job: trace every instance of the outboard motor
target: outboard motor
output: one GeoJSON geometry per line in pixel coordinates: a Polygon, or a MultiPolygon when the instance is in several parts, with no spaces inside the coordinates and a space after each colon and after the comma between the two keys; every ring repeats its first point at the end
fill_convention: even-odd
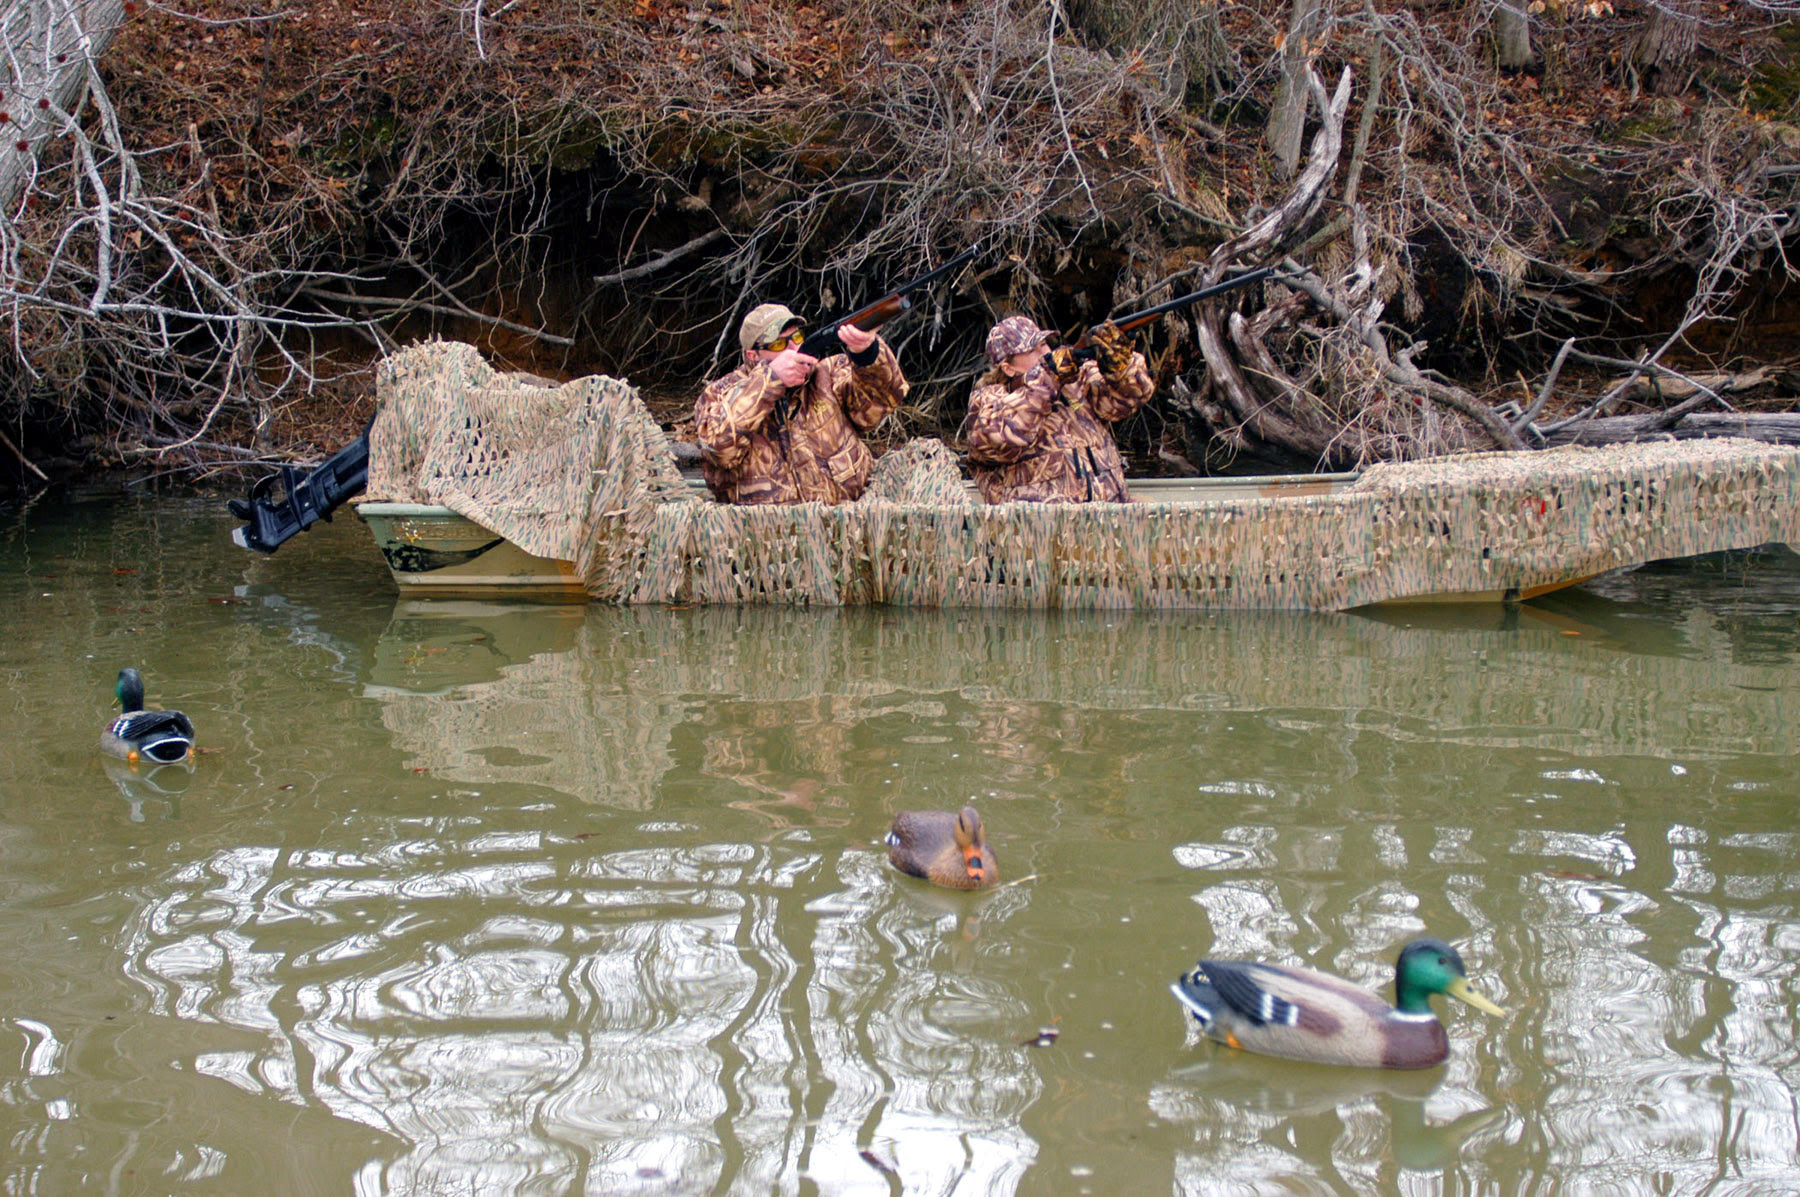
{"type": "Polygon", "coordinates": [[[284,542],[322,520],[329,521],[334,510],[366,487],[370,436],[367,430],[307,474],[288,464],[254,483],[247,498],[228,500],[228,508],[235,517],[248,522],[232,531],[232,541],[241,547],[271,554],[284,542]]]}

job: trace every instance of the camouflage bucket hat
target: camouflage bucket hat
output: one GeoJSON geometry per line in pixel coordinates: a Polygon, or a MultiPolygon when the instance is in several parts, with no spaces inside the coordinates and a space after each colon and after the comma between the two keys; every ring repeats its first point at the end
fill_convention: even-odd
{"type": "Polygon", "coordinates": [[[746,315],[740,327],[740,344],[746,351],[769,342],[788,327],[803,323],[800,317],[783,304],[765,303],[754,308],[746,315]]]}
{"type": "Polygon", "coordinates": [[[1003,320],[991,329],[986,341],[986,354],[991,364],[996,364],[1013,355],[1030,351],[1045,343],[1049,335],[1025,315],[1014,315],[1003,320]]]}

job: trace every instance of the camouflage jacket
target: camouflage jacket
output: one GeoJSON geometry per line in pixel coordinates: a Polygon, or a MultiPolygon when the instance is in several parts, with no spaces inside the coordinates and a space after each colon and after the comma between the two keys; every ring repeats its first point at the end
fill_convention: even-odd
{"type": "Polygon", "coordinates": [[[1043,365],[1021,380],[998,379],[977,386],[970,399],[969,415],[964,427],[973,477],[986,501],[1086,502],[1091,501],[1130,502],[1122,460],[1108,425],[1133,413],[1151,397],[1155,388],[1142,354],[1134,354],[1123,379],[1108,381],[1093,361],[1083,362],[1076,380],[1058,390],[1054,375],[1043,365]]]}
{"type": "Polygon", "coordinates": [[[706,386],[696,404],[695,417],[705,479],[720,502],[742,504],[783,504],[816,501],[833,504],[854,500],[864,492],[874,461],[858,432],[870,430],[898,406],[909,389],[891,349],[878,340],[874,360],[859,366],[843,353],[821,359],[805,384],[790,391],[776,380],[765,365],[745,365],[706,386]]]}

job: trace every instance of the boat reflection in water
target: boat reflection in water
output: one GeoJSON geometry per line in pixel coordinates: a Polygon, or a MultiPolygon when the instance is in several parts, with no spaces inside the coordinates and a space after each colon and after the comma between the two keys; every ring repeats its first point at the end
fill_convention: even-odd
{"type": "Polygon", "coordinates": [[[1046,743],[1016,721],[1035,710],[1349,708],[1366,730],[1490,747],[1527,745],[1569,752],[1677,757],[1723,750],[1800,753],[1800,729],[1785,711],[1781,667],[1725,660],[1709,650],[1722,634],[1699,615],[1655,640],[1635,626],[1632,608],[1590,595],[1546,605],[1377,609],[1350,615],[1277,613],[1092,616],[990,612],[909,612],[897,619],[858,609],[795,613],[770,608],[592,608],[403,600],[383,636],[365,690],[414,767],[472,785],[525,782],[605,806],[650,810],[678,734],[699,737],[706,772],[741,784],[739,803],[781,827],[790,816],[843,825],[849,816],[838,795],[855,728],[870,717],[902,711],[942,715],[946,693],[978,706],[985,749],[1028,770],[1046,743]],[[1507,668],[1486,669],[1485,657],[1503,646],[1507,668]],[[792,777],[791,759],[805,759],[815,777],[792,777]]]}

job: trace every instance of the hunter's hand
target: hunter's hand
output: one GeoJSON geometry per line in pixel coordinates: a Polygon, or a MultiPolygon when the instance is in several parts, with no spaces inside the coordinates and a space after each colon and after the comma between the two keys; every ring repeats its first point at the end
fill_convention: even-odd
{"type": "Polygon", "coordinates": [[[771,375],[785,387],[798,387],[806,382],[819,360],[792,347],[782,351],[767,363],[771,375]]]}
{"type": "Polygon", "coordinates": [[[1080,363],[1071,347],[1061,345],[1044,358],[1042,366],[1053,374],[1059,386],[1065,386],[1075,381],[1079,377],[1080,363]]]}
{"type": "Polygon", "coordinates": [[[877,340],[877,334],[865,331],[850,323],[845,323],[836,327],[836,335],[848,353],[853,354],[862,353],[877,340]]]}
{"type": "Polygon", "coordinates": [[[1090,339],[1101,373],[1111,380],[1122,379],[1129,370],[1134,352],[1130,338],[1111,321],[1106,321],[1092,330],[1090,339]]]}

